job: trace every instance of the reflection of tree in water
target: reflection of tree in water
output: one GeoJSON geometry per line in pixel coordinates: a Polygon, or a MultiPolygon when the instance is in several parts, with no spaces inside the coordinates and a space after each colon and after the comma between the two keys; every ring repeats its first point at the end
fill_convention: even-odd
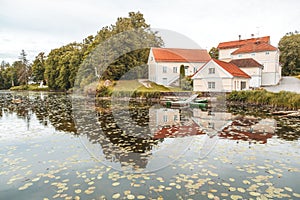
{"type": "MultiPolygon", "coordinates": [[[[30,95],[26,94],[18,95],[14,95],[11,93],[1,94],[0,106],[3,113],[11,114],[15,113],[19,118],[24,119],[27,123],[29,128],[30,121],[34,113],[37,118],[42,125],[47,126],[49,122],[54,126],[56,130],[76,133],[75,124],[72,117],[72,109],[71,100],[69,96],[60,94],[50,94],[42,100],[40,96],[36,95],[30,95]]],[[[1,116],[2,118],[2,111],[1,116]]]]}
{"type": "Polygon", "coordinates": [[[162,140],[152,139],[148,125],[149,121],[149,105],[142,103],[134,102],[136,103],[131,102],[128,107],[121,105],[113,105],[119,107],[116,109],[112,109],[109,101],[98,101],[96,105],[101,105],[98,110],[98,120],[101,130],[97,129],[98,133],[88,131],[87,134],[90,140],[94,142],[100,143],[104,154],[107,160],[120,162],[122,166],[127,166],[128,164],[136,168],[146,168],[148,158],[151,154],[153,146],[157,145],[159,141],[164,141],[162,140]],[[121,122],[115,120],[116,114],[123,124],[117,124],[121,122]],[[126,114],[129,110],[129,116],[126,114]],[[133,120],[136,124],[132,124],[133,120]],[[102,133],[105,137],[101,137],[102,133]]]}
{"type": "Polygon", "coordinates": [[[276,134],[278,137],[279,138],[289,141],[298,140],[300,137],[300,118],[295,117],[291,118],[279,117],[277,118],[278,124],[278,128],[277,126],[276,134]]]}
{"type": "Polygon", "coordinates": [[[234,113],[232,114],[244,116],[246,115],[253,116],[259,119],[270,118],[275,119],[277,123],[277,126],[274,134],[279,138],[283,139],[288,141],[297,140],[300,138],[300,121],[299,117],[290,117],[290,118],[283,116],[272,116],[272,114],[271,114],[274,110],[274,108],[268,107],[263,108],[258,106],[235,105],[234,105],[231,105],[227,106],[229,112],[234,113]]]}

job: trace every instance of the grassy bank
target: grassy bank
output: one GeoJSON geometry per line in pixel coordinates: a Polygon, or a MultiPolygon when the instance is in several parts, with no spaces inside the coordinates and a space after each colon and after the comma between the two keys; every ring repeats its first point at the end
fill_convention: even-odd
{"type": "Polygon", "coordinates": [[[43,88],[39,88],[39,84],[34,84],[30,85],[23,85],[11,87],[10,90],[15,91],[22,91],[26,90],[31,91],[49,91],[49,88],[47,87],[43,88]]]}
{"type": "Polygon", "coordinates": [[[291,109],[300,109],[300,94],[295,93],[291,92],[282,91],[278,93],[275,93],[269,92],[265,90],[256,90],[252,91],[234,91],[227,95],[227,100],[232,101],[241,102],[259,105],[269,105],[275,107],[281,107],[291,109]]]}
{"type": "Polygon", "coordinates": [[[97,85],[96,90],[97,97],[107,97],[111,96],[118,97],[130,97],[134,98],[138,97],[145,98],[159,98],[163,92],[182,92],[184,91],[179,88],[168,88],[164,86],[156,84],[157,83],[149,82],[147,83],[147,87],[140,83],[139,81],[135,80],[122,80],[114,82],[109,86],[105,86],[103,81],[97,85]]]}

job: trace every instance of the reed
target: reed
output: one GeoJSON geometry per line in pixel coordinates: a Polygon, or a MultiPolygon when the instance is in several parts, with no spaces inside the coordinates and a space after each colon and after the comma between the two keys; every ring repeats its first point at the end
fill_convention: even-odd
{"type": "Polygon", "coordinates": [[[275,93],[269,92],[265,90],[254,90],[252,91],[234,91],[227,95],[227,99],[228,101],[232,101],[248,103],[259,105],[269,105],[275,107],[281,107],[291,109],[300,109],[300,94],[299,94],[292,92],[282,91],[278,93],[275,93]]]}

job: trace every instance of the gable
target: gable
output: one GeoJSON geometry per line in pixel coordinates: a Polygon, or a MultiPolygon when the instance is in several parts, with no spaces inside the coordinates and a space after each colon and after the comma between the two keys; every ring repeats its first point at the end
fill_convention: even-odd
{"type": "Polygon", "coordinates": [[[192,79],[201,78],[222,78],[232,78],[233,76],[221,67],[212,59],[208,62],[201,68],[191,77],[192,79]],[[214,74],[210,74],[209,71],[210,68],[215,68],[215,72],[214,74]]]}

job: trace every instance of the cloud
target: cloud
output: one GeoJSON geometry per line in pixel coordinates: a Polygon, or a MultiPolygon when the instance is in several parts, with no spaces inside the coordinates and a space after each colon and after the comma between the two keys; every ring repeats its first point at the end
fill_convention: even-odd
{"type": "MultiPolygon", "coordinates": [[[[152,28],[168,29],[182,34],[190,38],[199,44],[202,48],[210,48],[223,41],[235,40],[241,34],[243,38],[250,37],[251,33],[263,35],[270,35],[272,43],[276,46],[279,40],[286,32],[293,31],[300,27],[299,16],[300,1],[296,0],[288,0],[284,1],[274,0],[267,0],[263,1],[259,0],[241,1],[236,0],[216,1],[218,0],[206,1],[192,0],[188,1],[180,0],[167,1],[155,0],[149,1],[133,0],[129,1],[123,0],[106,1],[100,0],[88,0],[84,1],[76,0],[1,0],[0,11],[0,52],[2,53],[0,59],[7,59],[5,52],[15,52],[17,58],[22,48],[30,52],[37,52],[44,51],[48,52],[52,49],[71,42],[76,41],[80,42],[89,35],[94,35],[104,26],[108,26],[116,21],[117,17],[122,17],[127,16],[129,11],[139,11],[143,13],[147,23],[151,24],[152,28]]],[[[37,56],[29,54],[31,59],[37,56]]]]}

